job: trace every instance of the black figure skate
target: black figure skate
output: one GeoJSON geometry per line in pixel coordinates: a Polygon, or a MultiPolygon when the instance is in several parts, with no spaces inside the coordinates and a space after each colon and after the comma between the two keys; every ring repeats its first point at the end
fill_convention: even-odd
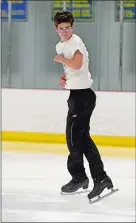
{"type": "Polygon", "coordinates": [[[90,192],[89,191],[88,189],[87,191],[89,183],[89,179],[87,179],[81,182],[78,182],[73,179],[70,181],[70,182],[63,186],[62,186],[61,190],[61,194],[64,195],[70,195],[82,193],[86,192],[90,192]]]}
{"type": "Polygon", "coordinates": [[[102,179],[104,180],[99,181],[95,180],[97,181],[94,181],[94,187],[92,191],[88,194],[89,202],[90,203],[92,204],[101,200],[104,198],[109,196],[114,193],[118,191],[118,189],[114,189],[113,186],[113,184],[111,180],[108,176],[106,176],[102,179]],[[109,190],[110,190],[109,192],[102,196],[101,194],[106,188],[109,190]]]}

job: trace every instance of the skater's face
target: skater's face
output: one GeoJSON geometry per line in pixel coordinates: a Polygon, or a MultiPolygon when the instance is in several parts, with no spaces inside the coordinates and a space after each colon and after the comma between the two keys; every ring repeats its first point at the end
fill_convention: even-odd
{"type": "Polygon", "coordinates": [[[62,41],[66,41],[67,40],[71,38],[69,37],[71,37],[73,32],[73,28],[70,23],[67,23],[65,22],[60,24],[55,28],[60,37],[62,41]]]}

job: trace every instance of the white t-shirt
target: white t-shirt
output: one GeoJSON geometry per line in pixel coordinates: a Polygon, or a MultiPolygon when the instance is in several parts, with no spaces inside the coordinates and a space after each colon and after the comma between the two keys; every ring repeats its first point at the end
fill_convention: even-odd
{"type": "Polygon", "coordinates": [[[90,73],[88,68],[89,64],[88,53],[84,43],[83,42],[80,37],[75,34],[73,34],[71,38],[68,40],[64,42],[59,42],[56,46],[56,50],[57,54],[63,55],[66,58],[71,59],[76,51],[77,50],[79,50],[83,55],[83,61],[82,66],[79,70],[73,69],[63,64],[65,75],[66,73],[66,84],[65,88],[68,89],[83,89],[90,88],[93,82],[93,81],[91,78],[91,73],[90,73]]]}

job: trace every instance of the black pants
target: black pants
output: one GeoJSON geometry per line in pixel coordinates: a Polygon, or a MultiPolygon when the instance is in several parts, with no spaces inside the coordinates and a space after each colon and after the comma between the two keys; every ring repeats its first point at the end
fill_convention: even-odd
{"type": "Polygon", "coordinates": [[[79,182],[85,180],[87,177],[85,171],[83,159],[83,155],[86,155],[85,156],[88,161],[91,174],[93,180],[98,179],[102,179],[106,173],[104,170],[103,162],[102,161],[98,150],[95,144],[91,138],[89,132],[90,128],[89,126],[90,122],[90,118],[95,107],[96,101],[96,94],[90,89],[83,89],[81,90],[72,90],[71,89],[69,98],[67,102],[68,102],[68,108],[69,108],[67,117],[66,136],[67,145],[70,153],[68,157],[67,164],[67,168],[73,179],[79,182]]]}

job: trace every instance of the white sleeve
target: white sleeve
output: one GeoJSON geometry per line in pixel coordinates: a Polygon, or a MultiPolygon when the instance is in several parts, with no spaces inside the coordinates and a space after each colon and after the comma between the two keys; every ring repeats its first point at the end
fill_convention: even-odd
{"type": "Polygon", "coordinates": [[[56,44],[56,52],[58,55],[58,46],[56,44]]]}
{"type": "Polygon", "coordinates": [[[57,54],[61,54],[61,49],[59,43],[56,45],[56,52],[57,54]]]}
{"type": "Polygon", "coordinates": [[[72,56],[72,58],[74,54],[78,49],[83,55],[83,48],[84,50],[83,43],[82,41],[73,41],[72,45],[71,46],[72,56]]]}

